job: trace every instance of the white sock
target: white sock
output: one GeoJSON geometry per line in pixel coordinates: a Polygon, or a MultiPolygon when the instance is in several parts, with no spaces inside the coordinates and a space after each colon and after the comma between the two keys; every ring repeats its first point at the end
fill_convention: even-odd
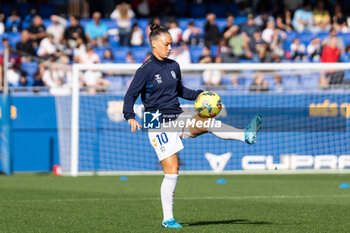
{"type": "Polygon", "coordinates": [[[173,203],[175,192],[178,175],[179,174],[165,174],[161,187],[161,198],[163,213],[163,221],[173,218],[173,203]]]}
{"type": "Polygon", "coordinates": [[[221,124],[221,129],[219,129],[214,127],[210,127],[209,126],[208,131],[216,136],[221,139],[228,140],[239,140],[244,142],[245,140],[244,130],[235,128],[235,127],[222,123],[221,124]]]}

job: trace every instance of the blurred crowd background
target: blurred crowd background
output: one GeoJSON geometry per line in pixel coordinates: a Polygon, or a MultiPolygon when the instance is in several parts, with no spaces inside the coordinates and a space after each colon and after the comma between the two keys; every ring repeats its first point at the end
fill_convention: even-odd
{"type": "MultiPolygon", "coordinates": [[[[47,93],[62,95],[70,93],[71,73],[71,64],[76,63],[92,64],[101,63],[141,63],[149,57],[151,50],[148,39],[149,24],[156,23],[168,28],[173,40],[173,50],[170,58],[176,60],[180,65],[194,63],[254,63],[350,62],[350,1],[319,0],[309,1],[296,0],[292,1],[273,0],[227,1],[223,0],[209,1],[162,0],[108,1],[90,1],[72,0],[51,2],[39,1],[14,3],[3,1],[0,8],[0,61],[3,65],[3,52],[6,47],[10,48],[9,68],[6,74],[13,91],[24,92],[47,93]]],[[[275,74],[249,73],[250,79],[233,75],[228,75],[218,70],[207,70],[195,77],[183,77],[184,84],[191,87],[200,86],[217,86],[250,91],[284,91],[292,87],[327,89],[332,86],[345,87],[350,83],[350,72],[332,71],[324,73],[306,74],[299,76],[275,74]]],[[[100,91],[125,90],[132,77],[116,75],[110,72],[88,71],[80,75],[81,86],[86,88],[88,93],[93,94],[100,91]]],[[[3,70],[1,65],[0,79],[1,87],[3,82],[3,70]]]]}

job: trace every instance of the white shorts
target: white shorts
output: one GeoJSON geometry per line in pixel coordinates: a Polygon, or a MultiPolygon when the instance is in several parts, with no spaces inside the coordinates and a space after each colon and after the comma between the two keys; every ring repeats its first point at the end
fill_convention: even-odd
{"type": "MultiPolygon", "coordinates": [[[[178,128],[170,130],[154,129],[149,129],[148,132],[149,140],[157,155],[159,160],[160,161],[180,151],[184,148],[182,141],[182,139],[190,138],[191,136],[188,129],[184,128],[178,128]]],[[[184,115],[185,114],[181,114],[175,121],[177,121],[181,119],[183,119],[184,115]]]]}

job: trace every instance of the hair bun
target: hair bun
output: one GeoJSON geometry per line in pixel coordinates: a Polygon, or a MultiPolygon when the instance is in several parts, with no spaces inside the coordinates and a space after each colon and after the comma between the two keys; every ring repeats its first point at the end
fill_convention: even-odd
{"type": "Polygon", "coordinates": [[[153,31],[161,27],[160,26],[160,25],[154,23],[150,26],[150,30],[153,31]]]}

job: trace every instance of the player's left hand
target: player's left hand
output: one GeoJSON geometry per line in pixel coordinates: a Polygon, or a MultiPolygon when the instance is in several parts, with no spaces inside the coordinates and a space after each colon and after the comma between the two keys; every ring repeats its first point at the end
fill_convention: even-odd
{"type": "Polygon", "coordinates": [[[137,127],[139,131],[141,127],[141,125],[134,119],[129,119],[128,122],[129,125],[131,125],[131,131],[133,134],[136,130],[137,127]]]}

